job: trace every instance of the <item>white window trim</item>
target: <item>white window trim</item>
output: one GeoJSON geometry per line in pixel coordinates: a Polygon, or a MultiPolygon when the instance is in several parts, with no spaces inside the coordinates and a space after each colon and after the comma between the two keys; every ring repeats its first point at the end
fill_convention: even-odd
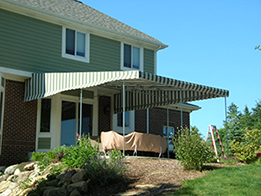
{"type": "Polygon", "coordinates": [[[1,116],[3,117],[0,119],[1,120],[0,135],[1,136],[0,139],[0,154],[1,156],[2,148],[3,132],[3,128],[4,116],[5,96],[5,91],[6,81],[4,78],[4,87],[1,86],[2,76],[1,72],[0,75],[0,93],[3,92],[2,108],[2,111],[0,111],[2,114],[1,116]]]}
{"type": "Polygon", "coordinates": [[[124,67],[124,44],[131,45],[132,47],[136,47],[140,49],[140,67],[139,71],[142,71],[143,73],[144,69],[144,48],[140,46],[134,45],[129,43],[121,42],[121,70],[127,71],[136,70],[138,69],[124,67]]]}
{"type": "MultiPolygon", "coordinates": [[[[125,134],[128,134],[134,132],[135,128],[135,111],[129,111],[129,127],[125,127],[125,134]]],[[[123,127],[118,126],[117,121],[117,114],[114,114],[113,117],[113,131],[115,131],[115,132],[123,134],[123,127]]]]}
{"type": "Polygon", "coordinates": [[[82,31],[78,31],[77,29],[72,28],[63,26],[62,31],[62,57],[66,58],[83,62],[88,63],[90,62],[90,34],[87,32],[82,31]],[[66,31],[67,27],[69,29],[75,30],[77,32],[84,33],[85,35],[85,57],[78,56],[69,54],[66,53],[66,31]]]}

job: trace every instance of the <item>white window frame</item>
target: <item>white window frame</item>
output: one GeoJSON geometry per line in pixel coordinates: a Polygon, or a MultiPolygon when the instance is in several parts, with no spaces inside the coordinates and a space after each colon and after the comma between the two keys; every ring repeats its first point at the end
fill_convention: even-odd
{"type": "MultiPolygon", "coordinates": [[[[88,63],[90,62],[90,57],[89,59],[90,53],[90,34],[88,32],[80,31],[82,30],[77,30],[73,28],[63,26],[62,31],[62,57],[66,58],[83,62],[88,63]],[[77,32],[85,34],[85,57],[77,56],[78,55],[67,54],[66,51],[66,29],[70,29],[75,31],[76,35],[78,34],[77,33],[77,32]]],[[[77,47],[77,41],[75,41],[75,50],[77,47]]],[[[75,35],[75,39],[77,39],[77,36],[76,36],[75,35]]]]}
{"type": "MultiPolygon", "coordinates": [[[[135,70],[142,71],[143,73],[144,69],[144,48],[140,46],[134,45],[129,43],[121,42],[121,70],[128,71],[135,70]],[[134,47],[141,49],[140,50],[140,67],[139,69],[124,67],[124,44],[130,45],[132,49],[134,47]]],[[[131,55],[131,60],[133,59],[131,55]]]]}
{"type": "Polygon", "coordinates": [[[0,111],[1,113],[1,117],[0,122],[1,120],[0,135],[0,156],[2,151],[2,147],[3,131],[4,113],[5,97],[5,89],[6,81],[3,77],[4,81],[3,79],[4,83],[4,86],[1,85],[2,81],[2,75],[0,72],[0,94],[1,92],[3,93],[2,102],[2,111],[0,111]]]}
{"type": "MultiPolygon", "coordinates": [[[[134,132],[135,126],[135,111],[129,111],[129,126],[127,127],[125,127],[125,134],[128,134],[134,132]]],[[[119,126],[118,127],[117,118],[117,114],[114,114],[113,117],[113,129],[115,132],[123,134],[123,127],[119,126]]]]}

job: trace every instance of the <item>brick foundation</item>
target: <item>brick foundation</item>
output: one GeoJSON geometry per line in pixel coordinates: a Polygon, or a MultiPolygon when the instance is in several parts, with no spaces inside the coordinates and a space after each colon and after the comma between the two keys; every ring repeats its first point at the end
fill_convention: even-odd
{"type": "MultiPolygon", "coordinates": [[[[168,124],[167,123],[167,109],[161,108],[151,108],[153,109],[149,109],[149,125],[150,133],[163,136],[163,126],[168,124]]],[[[140,132],[146,133],[147,131],[147,111],[145,110],[139,110],[135,111],[135,131],[140,132]]],[[[180,111],[173,110],[169,110],[169,126],[171,126],[175,128],[175,130],[180,127],[181,123],[181,116],[180,111]]],[[[189,113],[187,112],[183,112],[183,126],[185,127],[189,127],[190,125],[189,113]]]]}
{"type": "Polygon", "coordinates": [[[37,100],[26,102],[23,101],[24,97],[24,92],[25,88],[23,82],[17,82],[9,80],[6,80],[5,95],[4,115],[3,130],[2,151],[0,157],[0,165],[10,165],[18,162],[23,160],[28,154],[28,152],[31,152],[35,150],[36,129],[37,109],[37,100]]]}

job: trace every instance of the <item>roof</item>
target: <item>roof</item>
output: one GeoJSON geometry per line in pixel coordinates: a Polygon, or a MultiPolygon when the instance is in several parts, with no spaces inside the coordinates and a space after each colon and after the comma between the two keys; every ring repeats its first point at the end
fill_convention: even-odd
{"type": "Polygon", "coordinates": [[[86,23],[90,25],[94,25],[94,26],[103,28],[113,32],[117,32],[123,35],[130,36],[143,40],[146,40],[158,45],[162,48],[166,48],[167,46],[158,40],[138,30],[119,21],[91,7],[80,2],[73,0],[2,0],[11,4],[15,3],[22,4],[28,7],[33,8],[39,9],[49,13],[54,13],[59,15],[59,16],[71,18],[77,20],[77,21],[86,23]]]}
{"type": "Polygon", "coordinates": [[[64,91],[89,88],[94,87],[100,87],[107,88],[114,92],[114,112],[117,113],[122,112],[123,105],[122,102],[122,95],[123,83],[124,83],[126,95],[126,111],[137,110],[169,105],[173,104],[219,97],[228,97],[230,91],[192,83],[177,80],[139,71],[106,71],[104,72],[97,72],[53,73],[34,73],[32,78],[27,80],[25,86],[25,101],[27,101],[47,97],[64,91]]]}

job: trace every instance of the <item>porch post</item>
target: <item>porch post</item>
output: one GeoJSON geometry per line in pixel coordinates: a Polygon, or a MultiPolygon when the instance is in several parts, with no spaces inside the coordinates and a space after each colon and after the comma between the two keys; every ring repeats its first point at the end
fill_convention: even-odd
{"type": "Polygon", "coordinates": [[[180,101],[181,107],[181,129],[183,129],[183,92],[181,89],[180,94],[180,95],[181,103],[180,101]]]}
{"type": "Polygon", "coordinates": [[[123,93],[122,91],[123,95],[123,108],[122,115],[123,113],[123,118],[122,123],[123,121],[122,125],[123,123],[123,155],[125,155],[125,82],[123,82],[123,91],[122,89],[123,93]]]}
{"type": "Polygon", "coordinates": [[[79,135],[82,136],[82,102],[83,92],[81,88],[80,93],[80,116],[79,131],[79,135]]]}
{"type": "Polygon", "coordinates": [[[149,134],[149,108],[147,108],[147,134],[149,134]]]}
{"type": "Polygon", "coordinates": [[[167,139],[168,147],[167,145],[168,149],[168,153],[167,151],[168,155],[168,159],[169,157],[169,104],[167,107],[167,139]]]}
{"type": "Polygon", "coordinates": [[[227,146],[227,159],[229,156],[229,150],[228,137],[227,123],[227,104],[226,95],[225,97],[225,114],[226,128],[226,134],[227,142],[226,140],[227,146]]]}

